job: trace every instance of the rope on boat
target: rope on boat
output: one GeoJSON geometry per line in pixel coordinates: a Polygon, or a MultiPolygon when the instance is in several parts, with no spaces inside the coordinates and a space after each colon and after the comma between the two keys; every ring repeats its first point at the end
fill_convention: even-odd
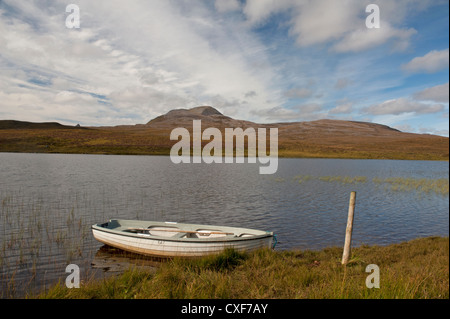
{"type": "Polygon", "coordinates": [[[277,242],[277,237],[275,233],[273,236],[273,242],[272,249],[275,249],[275,245],[276,247],[278,240],[277,242]]]}

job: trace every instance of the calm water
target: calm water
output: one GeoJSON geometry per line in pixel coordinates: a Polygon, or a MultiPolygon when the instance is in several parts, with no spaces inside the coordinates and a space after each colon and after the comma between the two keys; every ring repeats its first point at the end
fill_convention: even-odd
{"type": "Polygon", "coordinates": [[[259,164],[173,164],[167,156],[121,156],[0,153],[0,297],[22,296],[24,289],[36,289],[66,278],[65,268],[70,262],[80,266],[82,278],[99,275],[93,265],[102,253],[101,244],[93,239],[89,225],[115,218],[170,221],[238,226],[274,231],[278,239],[277,249],[318,249],[329,246],[343,246],[350,191],[357,191],[353,238],[353,245],[370,244],[384,245],[431,235],[449,236],[449,194],[394,187],[385,180],[391,178],[438,180],[445,179],[448,186],[449,171],[448,162],[373,160],[301,159],[280,159],[277,173],[273,175],[259,175],[259,164]]]}

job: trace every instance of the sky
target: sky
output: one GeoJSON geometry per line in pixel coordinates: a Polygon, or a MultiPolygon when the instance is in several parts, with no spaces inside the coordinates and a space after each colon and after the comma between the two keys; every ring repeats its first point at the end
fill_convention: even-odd
{"type": "Polygon", "coordinates": [[[98,126],[142,124],[172,109],[209,105],[234,118],[263,123],[306,121],[325,119],[351,120],[379,123],[407,132],[449,136],[449,0],[369,0],[135,0],[128,1],[104,0],[61,1],[57,0],[0,0],[0,118],[39,122],[54,121],[69,125],[98,126]],[[377,4],[379,11],[379,28],[371,27],[376,21],[376,11],[366,10],[369,4],[377,4]],[[76,11],[68,4],[75,4],[79,11],[79,27],[76,27],[76,11]]]}

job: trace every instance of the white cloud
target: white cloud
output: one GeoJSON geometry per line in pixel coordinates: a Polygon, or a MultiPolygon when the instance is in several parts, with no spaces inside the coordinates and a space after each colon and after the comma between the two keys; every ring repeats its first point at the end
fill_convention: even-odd
{"type": "Polygon", "coordinates": [[[285,121],[298,120],[300,116],[298,112],[299,111],[284,108],[280,106],[279,106],[267,109],[252,110],[252,114],[254,115],[265,120],[270,119],[276,121],[285,121]]]}
{"type": "Polygon", "coordinates": [[[243,13],[247,16],[248,22],[252,25],[256,25],[262,23],[269,17],[273,14],[281,12],[290,8],[295,5],[296,0],[247,0],[243,9],[243,13]]]}
{"type": "MultiPolygon", "coordinates": [[[[101,111],[83,125],[123,124],[124,119],[144,122],[173,108],[195,106],[221,97],[225,106],[248,97],[248,92],[254,92],[245,107],[238,108],[236,116],[247,119],[250,109],[273,107],[279,103],[277,89],[272,82],[276,74],[269,62],[264,47],[245,25],[237,23],[230,24],[216,16],[203,2],[181,7],[179,2],[159,1],[125,3],[118,1],[102,2],[80,1],[81,29],[66,29],[64,22],[66,3],[61,0],[54,3],[50,9],[32,1],[25,7],[16,2],[8,1],[9,6],[14,8],[14,16],[0,7],[0,66],[4,69],[6,64],[12,64],[23,86],[22,103],[10,101],[16,108],[16,113],[26,104],[40,105],[47,110],[41,113],[42,121],[54,117],[61,118],[58,107],[52,105],[68,92],[84,101],[87,96],[104,96],[99,102],[94,98],[91,102],[94,106],[104,108],[108,102],[112,112],[117,116],[114,123],[107,122],[112,118],[103,116],[101,111]],[[24,86],[34,86],[28,68],[36,72],[35,81],[44,83],[40,75],[49,74],[45,85],[41,85],[40,90],[27,90],[24,86]],[[42,90],[48,91],[48,95],[42,94],[42,90]]],[[[13,99],[12,93],[18,84],[11,80],[11,76],[2,71],[0,78],[8,78],[5,86],[0,86],[0,92],[13,99]]],[[[220,10],[236,10],[238,1],[218,2],[215,6],[220,10]]],[[[79,104],[78,108],[66,107],[66,117],[75,117],[83,113],[86,107],[79,104]]]]}
{"type": "Polygon", "coordinates": [[[400,28],[395,25],[401,25],[406,17],[414,12],[422,10],[430,5],[430,1],[421,1],[415,0],[399,1],[394,4],[390,1],[375,1],[380,7],[382,20],[380,29],[366,29],[365,20],[368,14],[365,10],[367,5],[374,1],[346,0],[348,1],[320,0],[311,1],[305,0],[248,0],[243,11],[249,23],[257,26],[267,21],[270,16],[280,13],[287,13],[289,20],[283,23],[289,27],[289,34],[295,38],[297,44],[301,47],[332,44],[332,49],[337,52],[360,52],[383,44],[391,41],[394,49],[400,51],[408,48],[411,36],[418,32],[412,28],[400,28]]]}
{"type": "Polygon", "coordinates": [[[445,136],[449,137],[449,130],[447,129],[441,129],[426,127],[422,127],[418,129],[421,134],[431,134],[445,136]]]}
{"type": "Polygon", "coordinates": [[[344,2],[338,1],[327,1],[321,0],[319,1],[304,1],[293,11],[294,15],[291,22],[292,26],[290,30],[291,34],[295,36],[297,43],[301,46],[309,46],[329,42],[340,38],[348,32],[354,29],[358,24],[358,14],[361,8],[364,10],[365,6],[359,5],[354,1],[348,1],[344,2]]]}
{"type": "Polygon", "coordinates": [[[294,88],[289,90],[284,93],[285,96],[291,98],[307,98],[311,96],[313,92],[311,89],[307,88],[294,88]]]}
{"type": "Polygon", "coordinates": [[[393,128],[397,129],[403,132],[417,133],[422,134],[429,134],[445,136],[449,137],[449,131],[448,129],[444,129],[433,127],[435,128],[425,127],[421,127],[417,128],[412,126],[409,124],[402,123],[404,124],[398,124],[393,126],[393,128]]]}
{"type": "Polygon", "coordinates": [[[344,102],[340,104],[339,104],[334,108],[330,110],[330,114],[348,114],[352,112],[353,110],[353,103],[349,102],[344,102]]]}
{"type": "Polygon", "coordinates": [[[432,101],[436,102],[449,103],[449,84],[447,81],[447,83],[429,88],[423,90],[415,94],[414,97],[419,100],[425,100],[432,101]]]}
{"type": "Polygon", "coordinates": [[[308,121],[321,119],[327,117],[328,113],[321,104],[317,103],[304,103],[291,108],[286,108],[279,106],[267,109],[255,110],[254,109],[253,114],[264,119],[270,119],[271,122],[276,121],[308,121]]]}
{"type": "Polygon", "coordinates": [[[406,124],[405,123],[401,124],[393,125],[392,127],[402,132],[415,132],[415,130],[410,124],[406,124]]]}
{"type": "Polygon", "coordinates": [[[240,9],[240,4],[238,0],[216,0],[215,3],[215,7],[218,12],[225,12],[236,11],[240,9]]]}
{"type": "Polygon", "coordinates": [[[441,50],[440,51],[434,50],[421,57],[417,57],[413,59],[409,62],[403,65],[402,64],[402,69],[408,72],[417,73],[421,72],[430,73],[434,73],[449,67],[449,49],[441,50]]]}
{"type": "Polygon", "coordinates": [[[307,104],[303,104],[296,107],[297,110],[303,115],[307,115],[318,112],[322,110],[322,106],[320,104],[314,103],[309,103],[307,104]]]}
{"type": "Polygon", "coordinates": [[[383,44],[389,41],[393,41],[393,47],[395,50],[402,51],[408,48],[411,35],[412,36],[418,32],[413,28],[405,29],[397,29],[391,26],[389,23],[382,21],[380,28],[374,28],[370,29],[366,28],[362,28],[346,34],[333,48],[336,52],[357,52],[366,50],[383,44]]]}
{"type": "Polygon", "coordinates": [[[374,115],[384,115],[388,114],[393,115],[397,115],[405,113],[414,113],[419,114],[436,113],[444,110],[444,105],[440,104],[429,104],[421,102],[414,101],[406,98],[399,98],[386,101],[379,104],[375,104],[368,107],[364,109],[365,112],[374,115]]]}

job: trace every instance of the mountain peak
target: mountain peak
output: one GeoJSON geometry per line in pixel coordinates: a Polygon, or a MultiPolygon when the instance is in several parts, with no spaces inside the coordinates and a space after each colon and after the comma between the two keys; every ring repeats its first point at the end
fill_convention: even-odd
{"type": "Polygon", "coordinates": [[[187,111],[192,113],[206,116],[215,115],[224,115],[218,111],[218,110],[211,106],[199,106],[187,110],[187,111]]]}
{"type": "Polygon", "coordinates": [[[215,121],[222,120],[231,119],[223,114],[213,107],[209,106],[200,106],[189,109],[175,109],[171,110],[165,114],[157,117],[146,124],[153,124],[165,122],[173,122],[199,120],[203,120],[207,121],[210,120],[215,121]]]}

